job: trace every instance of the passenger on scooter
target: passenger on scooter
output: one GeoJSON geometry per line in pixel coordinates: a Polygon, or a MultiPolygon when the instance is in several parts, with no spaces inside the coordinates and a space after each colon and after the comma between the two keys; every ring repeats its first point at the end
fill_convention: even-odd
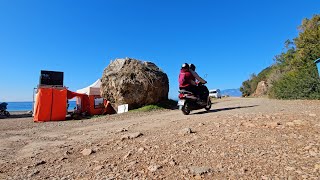
{"type": "MultiPolygon", "coordinates": [[[[203,83],[201,84],[205,84],[208,82],[206,81],[197,74],[195,70],[196,68],[194,64],[189,64],[189,70],[193,76],[193,81],[203,83]]],[[[209,91],[207,87],[205,86],[199,86],[199,84],[196,88],[197,94],[201,97],[199,98],[205,101],[209,94],[209,91]]],[[[197,82],[196,84],[198,84],[197,82]]]]}
{"type": "Polygon", "coordinates": [[[197,95],[197,88],[196,84],[194,80],[195,79],[191,72],[190,73],[189,65],[187,63],[183,63],[181,68],[179,76],[179,88],[180,90],[184,90],[192,92],[193,94],[197,95]]]}
{"type": "Polygon", "coordinates": [[[196,81],[203,83],[201,84],[205,84],[208,82],[206,81],[197,74],[195,70],[196,68],[194,64],[189,64],[189,70],[193,76],[194,77],[193,81],[197,82],[196,81]]]}

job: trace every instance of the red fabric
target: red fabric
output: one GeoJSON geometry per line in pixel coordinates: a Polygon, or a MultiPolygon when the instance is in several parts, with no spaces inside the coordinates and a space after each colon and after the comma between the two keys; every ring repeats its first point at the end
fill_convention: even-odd
{"type": "Polygon", "coordinates": [[[52,96],[52,89],[48,88],[39,88],[37,94],[35,103],[34,122],[38,122],[49,121],[51,116],[51,112],[52,96]]]}
{"type": "Polygon", "coordinates": [[[189,70],[183,69],[181,69],[179,76],[179,87],[184,88],[182,87],[187,87],[191,85],[191,80],[195,78],[194,77],[189,70]]]}
{"type": "Polygon", "coordinates": [[[75,98],[73,97],[77,97],[88,96],[86,94],[82,94],[74,92],[68,90],[67,93],[67,98],[70,99],[75,98]]]}
{"type": "Polygon", "coordinates": [[[95,98],[101,98],[101,96],[97,95],[92,95],[87,97],[89,97],[89,111],[88,111],[90,115],[95,115],[108,114],[112,114],[116,113],[116,112],[111,105],[110,102],[104,99],[103,104],[103,106],[99,107],[95,107],[95,98]]]}
{"type": "MultiPolygon", "coordinates": [[[[83,94],[74,92],[68,90],[67,94],[67,98],[70,99],[74,98],[75,97],[79,97],[81,99],[81,103],[80,108],[81,106],[80,112],[82,113],[86,113],[90,114],[90,103],[89,96],[87,94],[83,94]]],[[[77,104],[79,103],[78,101],[77,104]]]]}
{"type": "Polygon", "coordinates": [[[53,95],[52,106],[51,119],[49,120],[54,121],[64,120],[66,119],[67,109],[67,91],[66,89],[60,90],[62,89],[53,89],[53,95]]]}
{"type": "Polygon", "coordinates": [[[60,120],[65,120],[66,116],[66,112],[67,96],[67,91],[66,89],[46,88],[39,88],[38,91],[36,99],[35,106],[34,121],[37,122],[53,121],[60,120]]]}
{"type": "Polygon", "coordinates": [[[87,95],[83,96],[81,98],[81,111],[82,113],[86,113],[90,114],[90,103],[89,96],[87,95]]]}
{"type": "Polygon", "coordinates": [[[89,96],[90,106],[90,115],[99,115],[103,114],[104,109],[103,105],[102,107],[95,107],[95,98],[99,98],[102,96],[98,96],[93,95],[89,96]]]}

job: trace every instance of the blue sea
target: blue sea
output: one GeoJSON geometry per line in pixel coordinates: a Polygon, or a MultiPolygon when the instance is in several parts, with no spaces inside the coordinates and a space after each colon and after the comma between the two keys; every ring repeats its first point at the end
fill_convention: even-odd
{"type": "MultiPolygon", "coordinates": [[[[33,103],[34,102],[5,102],[8,103],[7,107],[7,111],[32,111],[33,103]]],[[[69,101],[69,106],[68,110],[73,110],[76,106],[76,101],[69,101]]]]}

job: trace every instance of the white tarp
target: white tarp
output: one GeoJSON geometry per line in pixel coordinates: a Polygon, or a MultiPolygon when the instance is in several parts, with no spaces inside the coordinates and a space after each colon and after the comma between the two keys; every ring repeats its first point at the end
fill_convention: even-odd
{"type": "Polygon", "coordinates": [[[116,113],[120,114],[123,113],[128,112],[128,104],[122,104],[124,105],[119,105],[118,108],[118,112],[116,113]]]}
{"type": "Polygon", "coordinates": [[[100,95],[100,91],[101,81],[99,78],[98,80],[89,86],[85,88],[77,90],[76,92],[79,93],[90,95],[100,95]]]}

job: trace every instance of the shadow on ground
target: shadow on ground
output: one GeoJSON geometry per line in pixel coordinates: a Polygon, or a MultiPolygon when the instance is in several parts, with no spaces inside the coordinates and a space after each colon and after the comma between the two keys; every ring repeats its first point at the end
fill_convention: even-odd
{"type": "Polygon", "coordinates": [[[9,117],[3,116],[1,114],[0,119],[6,119],[21,118],[25,118],[32,117],[32,114],[30,113],[20,113],[18,114],[11,114],[9,117]]]}
{"type": "Polygon", "coordinates": [[[250,106],[242,106],[232,107],[224,108],[216,109],[212,109],[208,112],[209,111],[203,111],[195,113],[193,113],[194,115],[199,114],[211,113],[215,112],[226,111],[237,109],[250,108],[255,107],[260,105],[252,105],[250,106]]]}

